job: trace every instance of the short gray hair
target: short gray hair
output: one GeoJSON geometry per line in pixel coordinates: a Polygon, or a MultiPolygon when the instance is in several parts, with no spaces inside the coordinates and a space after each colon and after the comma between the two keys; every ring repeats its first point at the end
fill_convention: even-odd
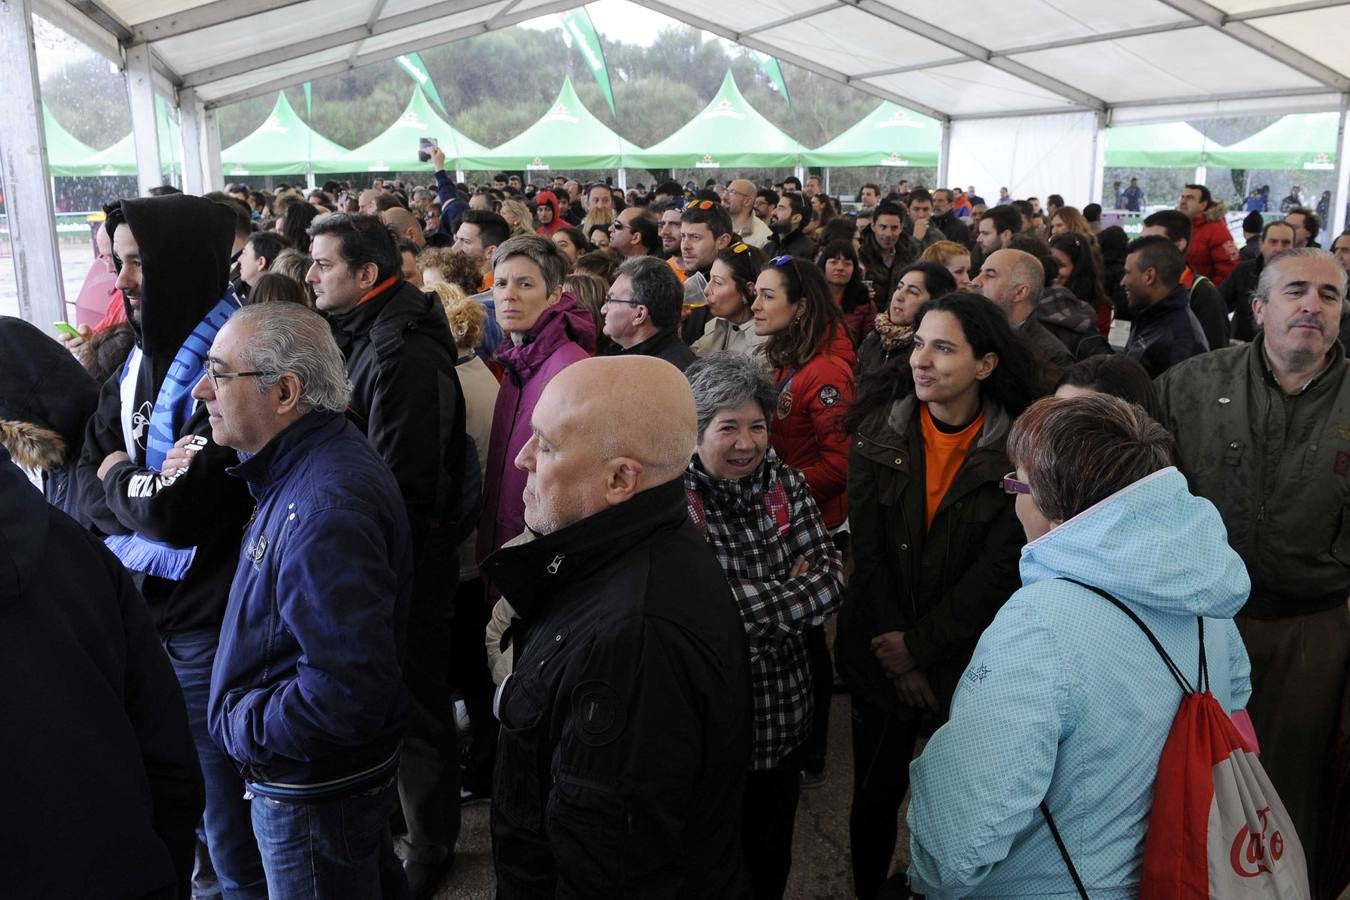
{"type": "Polygon", "coordinates": [[[1008,437],[1007,452],[1014,465],[1026,474],[1035,506],[1051,521],[1064,522],[1149,474],[1172,465],[1172,436],[1139,406],[1110,395],[1100,393],[1074,398],[1043,398],[1026,409],[1014,423],[1008,437]]]}
{"type": "Polygon", "coordinates": [[[1263,266],[1256,288],[1251,296],[1266,303],[1278,277],[1277,270],[1278,266],[1286,261],[1306,259],[1325,260],[1333,264],[1338,274],[1341,296],[1345,295],[1347,283],[1347,273],[1333,254],[1324,249],[1306,247],[1282,251],[1263,266]]]}
{"type": "Polygon", "coordinates": [[[559,248],[549,239],[537,234],[516,235],[501,243],[493,254],[492,261],[493,270],[511,257],[523,256],[535,263],[541,270],[547,292],[551,293],[561,285],[570,268],[567,258],[559,248]]]}
{"type": "Polygon", "coordinates": [[[328,322],[317,313],[296,304],[284,303],[248,306],[234,313],[230,321],[251,329],[246,345],[240,351],[242,362],[248,369],[267,373],[255,379],[259,393],[264,392],[277,383],[285,373],[295,374],[300,383],[299,410],[303,413],[318,410],[340,413],[347,409],[353,387],[347,376],[344,359],[333,338],[328,322]]]}
{"type": "Polygon", "coordinates": [[[720,410],[737,407],[753,401],[763,410],[767,423],[771,423],[778,397],[778,390],[770,376],[762,358],[724,349],[689,364],[685,374],[690,383],[696,406],[697,439],[701,441],[708,426],[720,410]]]}
{"type": "Polygon", "coordinates": [[[645,255],[626,260],[617,271],[616,276],[626,276],[631,280],[633,290],[632,301],[647,308],[653,325],[659,329],[672,328],[679,324],[684,299],[683,288],[678,278],[665,261],[652,256],[645,255]]]}

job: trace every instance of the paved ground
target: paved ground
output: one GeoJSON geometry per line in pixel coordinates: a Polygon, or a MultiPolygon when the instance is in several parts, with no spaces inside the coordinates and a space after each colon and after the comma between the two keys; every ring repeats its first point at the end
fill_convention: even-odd
{"type": "MultiPolygon", "coordinates": [[[[851,897],[848,855],[848,813],[852,776],[847,695],[836,694],[832,708],[827,782],[820,787],[802,792],[794,839],[794,865],[786,896],[790,900],[846,900],[851,897]]],[[[437,900],[489,900],[494,894],[486,805],[465,810],[456,866],[437,895],[437,900]]],[[[897,867],[908,861],[907,836],[902,815],[896,860],[897,867]]]]}

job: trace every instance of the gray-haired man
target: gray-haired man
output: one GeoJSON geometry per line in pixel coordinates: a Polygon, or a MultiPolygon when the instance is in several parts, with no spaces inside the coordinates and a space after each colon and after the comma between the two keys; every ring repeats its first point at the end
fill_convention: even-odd
{"type": "Polygon", "coordinates": [[[240,310],[217,334],[193,397],[206,405],[215,442],[238,450],[241,461],[230,473],[246,481],[259,506],[247,529],[227,606],[212,678],[207,722],[214,740],[241,770],[252,798],[252,818],[271,900],[320,896],[379,897],[403,879],[387,824],[397,802],[395,779],[408,706],[399,667],[413,581],[408,518],[393,474],[369,442],[345,416],[351,390],[343,359],[322,316],[294,304],[265,304],[240,310]]]}
{"type": "Polygon", "coordinates": [[[632,258],[621,265],[614,283],[609,290],[603,309],[605,318],[603,331],[618,345],[618,355],[645,355],[664,359],[682,371],[697,358],[678,333],[684,293],[677,277],[662,260],[651,256],[632,258]]]}

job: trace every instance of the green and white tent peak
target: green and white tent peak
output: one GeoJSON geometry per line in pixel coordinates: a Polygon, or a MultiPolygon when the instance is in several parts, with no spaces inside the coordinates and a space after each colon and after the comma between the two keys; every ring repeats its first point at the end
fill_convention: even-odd
{"type": "Polygon", "coordinates": [[[1170,122],[1166,123],[1112,127],[1106,130],[1105,166],[1116,168],[1184,168],[1189,169],[1216,163],[1215,154],[1223,148],[1186,122],[1170,122]]]}
{"type": "Polygon", "coordinates": [[[729,70],[718,92],[703,110],[673,134],[639,154],[628,164],[648,168],[729,168],[752,167],[778,168],[795,166],[803,149],[797,141],[780,130],[750,105],[738,88],[729,70]]]}
{"type": "Polygon", "coordinates": [[[803,164],[811,166],[842,167],[937,167],[941,141],[941,124],[936,120],[911,111],[885,100],[866,117],[821,147],[803,153],[803,164]]]}
{"type": "Polygon", "coordinates": [[[1234,168],[1303,171],[1334,171],[1336,163],[1339,114],[1335,113],[1288,114],[1261,131],[1214,153],[1211,158],[1212,164],[1234,168]]]}
{"type": "Polygon", "coordinates": [[[267,118],[255,131],[221,153],[223,174],[226,178],[259,175],[294,175],[319,170],[322,163],[334,161],[346,156],[348,151],[314,131],[296,114],[283,92],[279,92],[276,104],[267,118]]]}
{"type": "Polygon", "coordinates": [[[54,176],[65,176],[97,174],[96,170],[90,171],[89,161],[97,152],[93,148],[77,139],[59,123],[44,102],[42,112],[50,173],[54,176]]]}
{"type": "Polygon", "coordinates": [[[316,163],[315,172],[414,172],[427,170],[430,164],[417,159],[419,138],[434,138],[446,156],[446,165],[451,170],[458,168],[460,157],[480,155],[487,152],[487,148],[467,137],[447,123],[431,105],[421,87],[414,87],[409,102],[399,117],[388,129],[365,144],[352,150],[339,160],[316,163]]]}

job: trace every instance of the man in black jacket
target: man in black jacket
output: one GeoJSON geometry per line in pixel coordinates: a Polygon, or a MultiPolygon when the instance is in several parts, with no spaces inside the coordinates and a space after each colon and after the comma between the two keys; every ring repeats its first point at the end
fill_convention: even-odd
{"type": "Polygon", "coordinates": [[[971,233],[966,220],[957,217],[952,208],[951,190],[938,188],[931,192],[933,212],[929,226],[938,228],[947,240],[969,247],[972,243],[971,233]]]}
{"type": "Polygon", "coordinates": [[[534,437],[523,447],[518,463],[529,474],[524,492],[526,534],[486,559],[483,573],[509,597],[517,615],[509,631],[515,670],[499,688],[497,707],[502,726],[491,812],[498,900],[551,897],[743,898],[749,889],[741,848],[741,809],[751,746],[752,714],[747,643],[732,596],[714,554],[689,519],[681,477],[695,442],[696,418],[692,393],[678,370],[662,361],[640,356],[576,362],[550,381],[533,413],[534,437]]]}
{"type": "MultiPolygon", "coordinates": [[[[1219,288],[1208,278],[1198,273],[1187,263],[1179,280],[1189,292],[1190,308],[1200,323],[1210,350],[1222,349],[1227,346],[1229,338],[1229,323],[1226,308],[1219,288]]],[[[1150,215],[1143,222],[1140,236],[1163,235],[1173,242],[1184,256],[1188,251],[1192,230],[1191,217],[1177,210],[1161,210],[1150,215]]]]}
{"type": "Polygon", "coordinates": [[[6,738],[0,742],[0,765],[11,774],[0,837],[5,849],[0,875],[6,897],[186,897],[192,870],[194,830],[203,809],[202,781],[181,692],[144,603],[124,568],[94,537],[44,501],[0,447],[0,607],[0,707],[6,711],[6,738]]]}
{"type": "Polygon", "coordinates": [[[311,226],[313,265],[308,276],[319,310],[327,314],[353,386],[348,416],[365,433],[394,474],[407,509],[413,540],[414,579],[403,677],[412,699],[399,774],[399,790],[408,831],[399,843],[414,898],[430,896],[451,860],[459,829],[459,772],[448,663],[450,622],[458,572],[459,522],[469,521],[460,506],[465,457],[465,409],[455,368],[457,351],[440,302],[400,278],[400,257],[392,234],[377,217],[336,213],[317,218],[311,226]]]}
{"type": "Polygon", "coordinates": [[[1064,344],[1038,320],[1037,309],[1045,281],[1044,267],[1036,257],[1024,251],[1010,248],[997,250],[986,259],[972,287],[1002,310],[1013,328],[1027,344],[1036,360],[1043,387],[1047,392],[1053,391],[1062,372],[1073,363],[1073,357],[1064,344]]]}
{"type": "Polygon", "coordinates": [[[781,195],[771,217],[770,226],[773,233],[763,248],[770,259],[783,255],[789,255],[808,260],[813,257],[815,249],[814,242],[803,231],[812,219],[810,206],[800,193],[785,191],[781,195]]]}
{"type": "Polygon", "coordinates": [[[246,487],[225,472],[237,455],[212,441],[206,409],[193,401],[189,392],[200,378],[211,340],[239,305],[227,283],[235,219],[232,210],[204,198],[177,194],[125,201],[111,210],[105,225],[112,235],[118,282],[138,342],[124,368],[103,385],[97,410],[87,428],[77,473],[81,512],[131,573],[146,602],[182,688],[206,786],[204,838],[220,885],[231,897],[266,898],[266,887],[242,782],[233,764],[212,741],[205,723],[210,679],[229,587],[240,552],[240,536],[253,504],[246,487]],[[194,453],[190,465],[171,477],[161,474],[179,454],[194,453]]]}
{"type": "Polygon", "coordinates": [[[1249,343],[1253,340],[1256,330],[1252,307],[1252,298],[1265,265],[1278,254],[1293,248],[1295,233],[1293,227],[1284,221],[1276,220],[1266,224],[1261,231],[1259,254],[1256,258],[1240,262],[1220,289],[1220,294],[1226,306],[1226,311],[1232,314],[1232,339],[1249,343]]]}
{"type": "Polygon", "coordinates": [[[1151,377],[1156,378],[1172,366],[1188,358],[1208,351],[1205,335],[1189,304],[1189,293],[1179,280],[1187,265],[1181,251],[1165,236],[1155,235],[1136,239],[1130,244],[1122,282],[1133,317],[1130,335],[1124,353],[1142,364],[1151,377]]]}
{"type": "Polygon", "coordinates": [[[617,348],[616,355],[642,355],[662,358],[683,371],[697,358],[689,346],[680,338],[679,327],[683,290],[678,279],[666,263],[653,256],[640,256],[626,261],[620,267],[616,278],[608,293],[602,311],[604,315],[604,333],[613,340],[617,348]]]}
{"type": "Polygon", "coordinates": [[[890,298],[899,281],[901,271],[919,255],[917,244],[904,231],[904,210],[897,204],[886,200],[876,208],[872,226],[865,232],[859,252],[859,259],[865,271],[865,278],[872,281],[876,298],[890,298]]]}

